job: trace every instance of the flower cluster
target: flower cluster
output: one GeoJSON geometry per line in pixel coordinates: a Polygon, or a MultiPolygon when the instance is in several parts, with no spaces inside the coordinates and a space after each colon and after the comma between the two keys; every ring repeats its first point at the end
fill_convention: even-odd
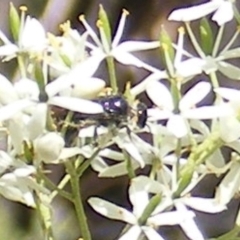
{"type": "MultiPolygon", "coordinates": [[[[58,194],[73,202],[77,213],[82,236],[86,240],[91,239],[87,224],[82,222],[84,215],[81,209],[78,181],[89,166],[97,172],[99,177],[114,177],[129,175],[129,197],[132,207],[132,211],[97,197],[92,197],[87,201],[95,211],[108,218],[127,222],[127,228],[118,235],[118,240],[139,239],[160,240],[165,239],[161,234],[161,225],[179,225],[185,235],[192,240],[204,240],[204,235],[197,225],[193,209],[210,214],[218,213],[227,209],[227,205],[240,189],[240,124],[239,120],[240,98],[240,91],[220,84],[219,73],[233,80],[240,80],[240,69],[228,61],[240,57],[239,47],[234,47],[239,34],[237,29],[225,47],[221,48],[224,26],[240,19],[234,0],[213,0],[203,4],[173,11],[168,20],[184,22],[184,27],[179,28],[177,42],[173,42],[163,27],[158,41],[121,41],[128,12],[123,10],[117,29],[113,38],[107,15],[101,5],[97,25],[99,33],[94,31],[83,15],[79,18],[85,29],[81,34],[67,22],[61,25],[62,35],[56,36],[46,32],[38,20],[26,14],[26,7],[20,7],[21,15],[11,3],[9,12],[12,41],[0,30],[0,37],[3,43],[0,47],[0,54],[2,61],[7,62],[16,58],[18,65],[18,73],[13,81],[0,74],[0,103],[1,143],[5,142],[0,151],[0,194],[11,200],[20,202],[38,209],[43,222],[49,222],[50,208],[53,199],[58,194]],[[144,69],[149,75],[137,84],[132,86],[127,83],[123,92],[118,91],[122,87],[115,70],[115,61],[125,65],[144,69]],[[191,196],[192,191],[201,180],[209,174],[224,175],[212,198],[191,196]],[[66,169],[66,174],[58,185],[53,185],[44,169],[47,164],[63,164],[66,169]],[[134,51],[157,50],[164,65],[156,68],[136,57],[134,51]],[[102,61],[106,61],[109,75],[109,81],[95,77],[102,61]],[[143,105],[138,98],[140,93],[144,93],[149,97],[150,107],[142,109],[143,105]],[[201,18],[199,25],[200,42],[196,37],[190,23],[201,18]],[[188,34],[194,53],[185,50],[184,36],[188,34]],[[147,166],[151,168],[149,174],[139,176],[136,170],[147,166]],[[217,22],[219,28],[217,35],[213,34],[211,21],[217,22]],[[223,156],[222,147],[230,148],[229,160],[223,156]],[[66,192],[63,188],[70,181],[72,192],[66,192]],[[117,102],[115,97],[102,101],[110,96],[119,97],[117,102]],[[118,151],[111,147],[116,144],[118,151]],[[207,18],[210,13],[213,18],[207,18]],[[200,75],[205,76],[199,80],[200,75]]],[[[52,232],[46,227],[46,236],[50,236],[52,232]]]]}

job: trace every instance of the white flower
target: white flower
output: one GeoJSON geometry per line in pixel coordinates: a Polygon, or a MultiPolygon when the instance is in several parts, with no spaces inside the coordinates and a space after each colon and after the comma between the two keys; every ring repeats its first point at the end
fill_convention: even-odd
{"type": "Polygon", "coordinates": [[[133,206],[133,211],[131,212],[125,209],[107,201],[96,197],[91,197],[88,201],[95,211],[99,212],[99,213],[108,218],[123,221],[131,225],[131,227],[118,239],[120,240],[137,239],[141,236],[145,236],[148,240],[164,240],[155,229],[159,226],[170,225],[170,226],[180,224],[185,221],[194,217],[194,213],[186,209],[186,211],[182,212],[175,211],[159,213],[154,213],[149,216],[141,223],[141,218],[143,213],[145,209],[149,203],[149,193],[153,194],[160,193],[164,190],[161,184],[144,176],[139,176],[131,180],[131,185],[129,189],[129,197],[131,202],[133,206]]]}
{"type": "Polygon", "coordinates": [[[132,65],[138,67],[142,67],[151,71],[154,71],[154,68],[147,64],[143,62],[133,55],[131,52],[151,49],[159,47],[159,41],[152,42],[136,41],[127,41],[120,43],[120,39],[122,35],[128,13],[125,9],[123,11],[116,33],[114,38],[112,42],[109,47],[107,39],[102,30],[102,26],[99,24],[100,33],[102,33],[102,42],[98,37],[90,26],[86,21],[82,15],[80,19],[89,34],[96,45],[95,46],[89,42],[86,43],[86,46],[92,49],[91,54],[99,57],[101,60],[108,56],[111,56],[121,63],[125,65],[132,65]]]}
{"type": "MultiPolygon", "coordinates": [[[[68,109],[69,110],[79,112],[85,112],[89,114],[94,113],[102,113],[103,109],[101,105],[91,101],[83,99],[64,96],[54,96],[58,93],[59,87],[62,91],[63,78],[60,78],[48,84],[45,89],[47,94],[45,101],[40,101],[39,96],[39,90],[36,82],[26,79],[22,79],[13,86],[4,76],[0,75],[0,88],[3,93],[0,98],[0,102],[3,106],[0,110],[0,121],[8,120],[8,127],[14,147],[17,153],[22,154],[22,143],[23,139],[33,140],[43,133],[45,132],[47,116],[47,110],[49,105],[53,105],[68,109]],[[27,83],[27,88],[23,92],[23,88],[27,83]],[[60,87],[59,83],[60,80],[60,87]]],[[[64,82],[68,80],[64,78],[64,82]]],[[[85,83],[86,86],[89,83],[85,83]]]]}
{"type": "Polygon", "coordinates": [[[170,93],[166,86],[159,82],[151,82],[147,87],[146,92],[150,98],[158,108],[149,109],[148,114],[152,120],[159,120],[168,119],[167,126],[168,130],[177,137],[180,138],[186,135],[188,132],[189,125],[188,124],[187,119],[209,119],[218,117],[226,114],[220,106],[206,106],[195,108],[195,105],[201,101],[211,90],[211,85],[206,82],[200,82],[197,84],[186,93],[179,102],[179,104],[175,110],[174,101],[170,93]],[[180,113],[176,113],[177,110],[180,113]]]}
{"type": "Polygon", "coordinates": [[[203,17],[209,14],[214,12],[213,17],[212,15],[212,20],[217,22],[218,25],[222,25],[232,20],[234,15],[233,8],[234,1],[228,0],[213,0],[206,3],[200,4],[196,6],[179,9],[173,11],[170,15],[168,19],[171,20],[189,22],[187,21],[192,21],[203,17]]]}
{"type": "Polygon", "coordinates": [[[44,189],[36,183],[31,175],[35,173],[36,169],[32,166],[28,165],[21,161],[17,159],[12,158],[11,156],[4,152],[0,151],[0,194],[9,199],[13,201],[17,201],[33,207],[35,206],[35,202],[34,198],[35,191],[39,192],[40,191],[44,191],[46,194],[46,189],[44,189]]]}
{"type": "Polygon", "coordinates": [[[30,54],[37,54],[42,52],[47,49],[48,45],[47,44],[47,40],[45,31],[43,27],[40,22],[36,19],[29,16],[27,16],[25,22],[21,23],[22,28],[19,32],[19,36],[18,43],[15,44],[10,42],[4,34],[4,33],[0,31],[0,37],[4,43],[4,44],[5,45],[0,47],[0,56],[5,57],[6,57],[5,60],[9,60],[15,57],[16,57],[17,53],[27,52],[30,54]]]}
{"type": "Polygon", "coordinates": [[[161,79],[166,79],[173,78],[178,79],[179,82],[184,83],[191,79],[202,72],[202,69],[205,63],[202,59],[194,57],[186,51],[184,49],[184,33],[181,29],[177,32],[179,32],[178,36],[177,45],[172,45],[176,48],[176,52],[174,62],[168,66],[168,69],[170,73],[169,75],[165,69],[164,71],[158,70],[154,70],[153,73],[148,76],[130,90],[132,95],[135,96],[146,90],[146,86],[150,83],[161,79]],[[189,57],[188,58],[187,61],[185,56],[189,57]]]}
{"type": "Polygon", "coordinates": [[[61,25],[60,26],[63,32],[63,35],[57,37],[53,35],[49,35],[49,40],[51,45],[51,49],[49,65],[53,68],[53,72],[54,76],[58,76],[60,74],[69,72],[75,65],[85,60],[88,56],[86,49],[86,39],[88,35],[87,32],[81,34],[76,30],[71,28],[69,20],[67,22],[61,25]]]}

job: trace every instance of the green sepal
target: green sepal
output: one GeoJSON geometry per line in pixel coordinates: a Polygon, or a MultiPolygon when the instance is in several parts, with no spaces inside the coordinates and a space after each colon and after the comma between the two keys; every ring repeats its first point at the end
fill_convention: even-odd
{"type": "Polygon", "coordinates": [[[71,67],[72,65],[72,63],[70,59],[67,55],[63,54],[60,54],[61,59],[63,62],[67,67],[71,67]]]}
{"type": "Polygon", "coordinates": [[[101,4],[100,3],[98,17],[99,17],[100,23],[105,35],[107,41],[109,46],[111,45],[112,34],[111,33],[111,29],[108,17],[106,12],[101,4]]]}
{"type": "Polygon", "coordinates": [[[183,176],[182,175],[178,183],[178,186],[176,190],[173,194],[172,197],[174,198],[172,199],[179,198],[181,194],[190,183],[194,172],[194,168],[189,167],[191,168],[188,169],[188,173],[187,170],[183,176]]]}
{"type": "Polygon", "coordinates": [[[145,208],[141,216],[138,220],[139,225],[145,225],[145,224],[147,220],[151,215],[156,208],[158,206],[162,199],[162,195],[161,194],[157,194],[151,198],[148,204],[145,208]]]}
{"type": "Polygon", "coordinates": [[[34,154],[33,145],[31,143],[27,142],[24,139],[23,144],[24,156],[26,160],[27,165],[28,164],[32,164],[34,156],[34,154]]]}
{"type": "Polygon", "coordinates": [[[174,67],[173,65],[175,57],[175,51],[173,47],[172,41],[169,35],[162,25],[161,28],[160,35],[159,39],[160,43],[160,54],[166,69],[168,73],[171,77],[174,77],[174,67]]]}
{"type": "Polygon", "coordinates": [[[35,62],[34,67],[34,76],[38,85],[38,86],[40,90],[41,91],[45,90],[45,81],[43,72],[42,67],[42,63],[40,62],[35,62]]]}
{"type": "Polygon", "coordinates": [[[9,18],[9,25],[11,33],[13,37],[14,41],[18,42],[19,38],[20,24],[20,17],[17,10],[16,9],[12,3],[10,3],[9,18]]]}
{"type": "Polygon", "coordinates": [[[213,33],[210,25],[208,20],[206,18],[202,18],[200,22],[200,39],[201,47],[205,54],[207,55],[211,55],[212,53],[213,48],[214,44],[213,37],[213,33]]]}

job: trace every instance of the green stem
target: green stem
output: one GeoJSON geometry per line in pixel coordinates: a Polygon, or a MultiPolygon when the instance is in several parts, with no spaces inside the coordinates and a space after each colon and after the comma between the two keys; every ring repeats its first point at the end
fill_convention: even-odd
{"type": "Polygon", "coordinates": [[[114,58],[110,56],[106,58],[108,70],[109,73],[110,85],[113,91],[113,93],[118,93],[118,88],[116,75],[114,62],[114,58]]]}
{"type": "Polygon", "coordinates": [[[197,147],[194,150],[190,155],[188,159],[188,163],[181,169],[180,174],[180,179],[177,190],[173,193],[173,197],[176,198],[180,196],[180,195],[189,184],[191,181],[193,174],[197,167],[205,161],[208,157],[212,155],[214,151],[218,149],[222,146],[223,142],[220,137],[218,132],[214,132],[216,133],[213,133],[206,139],[197,147]]]}
{"type": "Polygon", "coordinates": [[[67,170],[70,175],[70,181],[72,190],[73,200],[73,201],[75,208],[80,229],[81,230],[82,238],[85,240],[91,240],[91,237],[89,229],[87,222],[87,218],[84,210],[80,188],[80,178],[79,178],[76,170],[72,162],[68,161],[65,164],[67,170]]]}
{"type": "MultiPolygon", "coordinates": [[[[98,154],[101,150],[101,148],[97,148],[93,153],[92,156],[83,162],[77,171],[77,176],[80,178],[88,167],[89,167],[92,161],[98,154]]],[[[78,167],[77,165],[76,168],[78,167]]]]}
{"type": "MultiPolygon", "coordinates": [[[[71,194],[65,191],[54,184],[45,174],[41,173],[40,172],[41,177],[44,181],[50,190],[55,191],[56,191],[56,193],[69,200],[70,201],[72,201],[72,197],[71,194]]],[[[51,197],[50,199],[52,200],[51,197]]]]}
{"type": "MultiPolygon", "coordinates": [[[[55,190],[51,193],[50,198],[51,201],[56,197],[59,192],[59,190],[63,189],[69,181],[70,179],[70,175],[68,174],[66,174],[63,179],[62,179],[58,185],[56,190],[55,190]]],[[[72,201],[72,198],[71,199],[72,201]]]]}
{"type": "Polygon", "coordinates": [[[215,88],[219,87],[219,83],[217,77],[216,72],[211,72],[210,75],[210,77],[213,88],[215,88]]]}
{"type": "Polygon", "coordinates": [[[130,157],[126,150],[122,150],[124,157],[126,165],[126,169],[127,169],[129,179],[134,179],[132,178],[136,177],[136,175],[132,165],[132,162],[130,157]]]}
{"type": "MultiPolygon", "coordinates": [[[[49,198],[46,194],[40,193],[39,192],[36,196],[35,201],[36,199],[36,207],[38,214],[41,226],[43,230],[44,234],[44,239],[49,240],[54,240],[52,226],[52,213],[50,208],[44,202],[48,201],[49,203],[49,198]]],[[[41,185],[43,185],[43,182],[40,176],[42,175],[38,173],[42,170],[38,168],[37,173],[37,182],[41,185]]]]}

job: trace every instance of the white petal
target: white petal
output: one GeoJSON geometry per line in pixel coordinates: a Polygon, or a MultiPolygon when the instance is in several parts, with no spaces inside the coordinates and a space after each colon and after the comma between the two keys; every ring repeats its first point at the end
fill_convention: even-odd
{"type": "Polygon", "coordinates": [[[180,101],[179,106],[180,110],[183,111],[187,109],[189,109],[193,107],[198,103],[210,92],[211,88],[211,84],[207,82],[199,82],[186,93],[180,101]]]}
{"type": "Polygon", "coordinates": [[[223,141],[228,142],[232,142],[236,140],[240,137],[240,123],[238,119],[234,116],[228,116],[230,117],[226,117],[220,118],[220,135],[223,141]]]}
{"type": "Polygon", "coordinates": [[[64,108],[65,108],[69,110],[78,112],[82,113],[93,114],[103,113],[103,107],[99,104],[88,100],[76,98],[68,97],[54,97],[49,100],[49,104],[50,104],[64,108]]]}
{"type": "Polygon", "coordinates": [[[88,202],[95,211],[108,218],[113,219],[119,220],[132,224],[137,224],[137,220],[132,213],[127,210],[112,203],[102,199],[95,197],[91,197],[88,201],[88,202]]]}
{"type": "Polygon", "coordinates": [[[212,20],[217,22],[217,24],[221,26],[222,25],[232,20],[234,15],[233,10],[232,2],[228,1],[223,1],[220,6],[215,13],[212,18],[212,20]]]}
{"type": "Polygon", "coordinates": [[[218,66],[218,70],[224,75],[231,79],[236,80],[240,80],[240,68],[232,64],[226,62],[220,61],[219,61],[217,62],[218,66]]]}
{"type": "Polygon", "coordinates": [[[152,74],[151,74],[143,80],[138,84],[131,89],[130,91],[133,96],[136,96],[142,92],[145,91],[147,85],[152,81],[156,81],[166,77],[166,72],[164,71],[160,71],[156,72],[152,74]]]}
{"type": "Polygon", "coordinates": [[[125,65],[131,65],[135,66],[139,68],[141,68],[145,66],[145,63],[143,62],[139,59],[130,53],[122,51],[122,49],[116,48],[110,54],[119,62],[125,65]]]}
{"type": "Polygon", "coordinates": [[[39,95],[39,88],[36,82],[30,79],[26,78],[22,78],[14,84],[14,88],[20,99],[24,98],[35,99],[33,100],[38,101],[39,95]]]}
{"type": "Polygon", "coordinates": [[[142,230],[141,229],[140,227],[136,225],[137,226],[132,226],[126,233],[121,236],[118,240],[139,240],[140,235],[142,230]]]}
{"type": "Polygon", "coordinates": [[[230,100],[236,101],[240,101],[240,91],[236,89],[229,88],[219,87],[220,88],[215,88],[214,91],[218,94],[225,99],[230,100]]]}
{"type": "Polygon", "coordinates": [[[99,54],[101,55],[95,55],[88,58],[84,61],[75,66],[69,73],[61,76],[47,85],[45,89],[49,97],[53,96],[63,90],[70,87],[73,84],[81,79],[85,79],[90,77],[94,74],[98,67],[101,61],[103,60],[104,56],[104,55],[99,54]]]}
{"type": "Polygon", "coordinates": [[[18,47],[14,44],[6,44],[8,45],[1,46],[0,49],[0,56],[4,57],[3,56],[15,55],[17,53],[18,49],[18,47]]]}
{"type": "Polygon", "coordinates": [[[12,117],[19,112],[24,109],[30,106],[34,105],[34,103],[28,100],[24,100],[26,99],[22,100],[19,100],[10,104],[7,105],[1,108],[0,109],[0,121],[3,121],[8,119],[12,117]]]}
{"type": "Polygon", "coordinates": [[[231,108],[226,105],[222,105],[220,106],[206,106],[188,110],[183,112],[182,115],[183,116],[186,118],[191,119],[213,119],[219,117],[223,117],[231,115],[233,112],[231,108]]]}
{"type": "Polygon", "coordinates": [[[142,214],[144,210],[149,202],[149,193],[160,193],[164,190],[163,189],[162,185],[155,181],[145,176],[139,176],[137,177],[132,179],[131,184],[129,190],[129,197],[131,202],[133,206],[133,214],[139,218],[142,214]],[[141,199],[141,201],[138,200],[141,199]]]}
{"type": "Polygon", "coordinates": [[[164,110],[167,110],[172,111],[174,108],[172,97],[167,87],[161,83],[156,81],[153,81],[148,84],[146,88],[146,92],[155,105],[164,110]]]}
{"type": "Polygon", "coordinates": [[[189,7],[180,9],[178,9],[172,12],[168,18],[168,20],[183,21],[185,22],[195,20],[207,15],[214,11],[218,8],[222,1],[223,0],[218,0],[220,1],[213,1],[198,5],[198,6],[189,7]]]}
{"type": "Polygon", "coordinates": [[[25,24],[22,32],[20,38],[20,43],[23,48],[31,50],[41,51],[46,45],[46,36],[45,31],[43,27],[39,21],[37,19],[27,16],[25,24]]]}
{"type": "Polygon", "coordinates": [[[33,111],[32,115],[27,125],[27,128],[28,136],[30,140],[34,140],[36,138],[44,132],[46,126],[47,116],[47,104],[43,103],[39,103],[33,111]]]}
{"type": "Polygon", "coordinates": [[[196,215],[191,211],[185,212],[185,214],[180,213],[182,212],[176,211],[170,211],[172,212],[167,212],[158,214],[149,218],[147,222],[148,224],[152,224],[156,226],[169,225],[177,225],[181,223],[187,219],[188,218],[192,218],[196,215]]]}
{"type": "Polygon", "coordinates": [[[106,157],[113,160],[118,161],[123,161],[124,159],[123,153],[107,148],[106,148],[102,150],[101,150],[99,154],[101,156],[106,158],[106,157]]]}
{"type": "Polygon", "coordinates": [[[186,216],[180,224],[180,225],[182,229],[189,239],[194,240],[204,240],[204,238],[198,227],[193,218],[195,217],[195,214],[192,212],[187,209],[185,205],[180,202],[176,202],[175,207],[176,205],[176,208],[181,215],[186,216]],[[190,214],[192,213],[192,215],[190,214]]]}
{"type": "Polygon", "coordinates": [[[148,109],[147,112],[147,114],[149,121],[153,121],[166,119],[170,118],[171,115],[172,117],[173,113],[170,111],[161,110],[157,108],[151,108],[153,109],[148,109]]]}
{"type": "Polygon", "coordinates": [[[186,123],[183,117],[179,115],[172,115],[169,119],[167,123],[167,129],[178,138],[180,138],[186,135],[188,131],[187,128],[186,123]]]}
{"type": "Polygon", "coordinates": [[[208,213],[216,213],[221,212],[227,209],[228,208],[224,205],[219,204],[215,199],[209,198],[211,199],[206,198],[194,197],[187,197],[182,199],[183,203],[192,208],[196,210],[208,213]]]}
{"type": "MultiPolygon", "coordinates": [[[[125,41],[127,42],[123,42],[117,46],[117,50],[119,52],[123,51],[124,52],[130,52],[144,50],[152,49],[156,48],[160,46],[160,43],[157,41],[150,42],[146,41],[147,42],[141,41],[125,41]]],[[[112,50],[115,51],[116,49],[112,50]]]]}
{"type": "Polygon", "coordinates": [[[99,177],[116,177],[121,176],[127,174],[126,164],[124,161],[123,163],[115,164],[111,166],[107,167],[100,172],[99,177]]]}
{"type": "Polygon", "coordinates": [[[104,159],[98,156],[91,162],[91,166],[93,170],[99,173],[101,173],[97,176],[101,177],[100,175],[104,170],[108,168],[108,166],[106,162],[105,163],[104,159]]]}
{"type": "Polygon", "coordinates": [[[81,79],[73,84],[73,88],[71,96],[76,97],[87,99],[92,99],[97,97],[98,95],[104,88],[106,84],[104,80],[97,78],[89,78],[85,79],[81,79]]]}
{"type": "Polygon", "coordinates": [[[8,120],[8,128],[9,134],[11,138],[11,142],[13,146],[16,153],[20,155],[23,153],[23,141],[26,136],[26,127],[24,119],[25,116],[22,114],[16,114],[14,117],[8,120]]]}
{"type": "Polygon", "coordinates": [[[226,59],[239,58],[240,56],[240,49],[238,46],[237,48],[233,48],[220,53],[222,59],[224,60],[226,59]]]}
{"type": "Polygon", "coordinates": [[[239,155],[240,153],[240,140],[236,140],[236,141],[228,143],[226,143],[226,146],[230,147],[232,149],[238,153],[239,155]]]}
{"type": "Polygon", "coordinates": [[[143,226],[142,229],[148,240],[165,240],[156,232],[158,231],[154,230],[154,228],[143,226]]]}
{"type": "Polygon", "coordinates": [[[17,100],[18,98],[12,83],[4,76],[1,73],[0,75],[0,104],[2,104],[4,105],[12,102],[17,100]]]}
{"type": "Polygon", "coordinates": [[[230,203],[229,202],[238,191],[240,183],[240,163],[238,162],[234,162],[236,163],[233,163],[230,170],[221,182],[216,192],[216,193],[215,197],[218,202],[223,205],[226,204],[230,203]]]}
{"type": "Polygon", "coordinates": [[[2,184],[0,181],[0,194],[4,196],[4,197],[13,201],[16,201],[21,202],[28,205],[29,206],[33,206],[34,204],[34,199],[32,194],[26,194],[28,193],[28,189],[25,187],[21,186],[21,188],[18,186],[11,186],[9,183],[7,187],[5,186],[1,186],[2,184]]]}
{"type": "Polygon", "coordinates": [[[36,173],[36,169],[32,166],[22,166],[24,167],[20,167],[15,170],[14,173],[17,177],[26,177],[32,174],[36,173]]]}
{"type": "Polygon", "coordinates": [[[4,172],[8,167],[14,164],[13,160],[6,152],[2,151],[0,151],[0,173],[4,172]]]}
{"type": "Polygon", "coordinates": [[[77,155],[82,154],[82,150],[80,148],[76,147],[71,147],[69,148],[63,148],[58,159],[68,159],[77,155]]]}
{"type": "Polygon", "coordinates": [[[179,63],[175,65],[176,71],[177,71],[177,75],[181,75],[179,76],[186,78],[192,76],[194,76],[201,73],[204,65],[205,63],[205,61],[199,58],[192,58],[187,60],[186,60],[179,63]]]}
{"type": "Polygon", "coordinates": [[[140,153],[138,148],[137,148],[135,144],[133,144],[133,143],[129,137],[126,133],[122,133],[124,134],[117,134],[119,135],[115,137],[115,141],[119,148],[126,150],[129,154],[140,166],[142,169],[145,165],[145,163],[143,157],[140,153]]]}

